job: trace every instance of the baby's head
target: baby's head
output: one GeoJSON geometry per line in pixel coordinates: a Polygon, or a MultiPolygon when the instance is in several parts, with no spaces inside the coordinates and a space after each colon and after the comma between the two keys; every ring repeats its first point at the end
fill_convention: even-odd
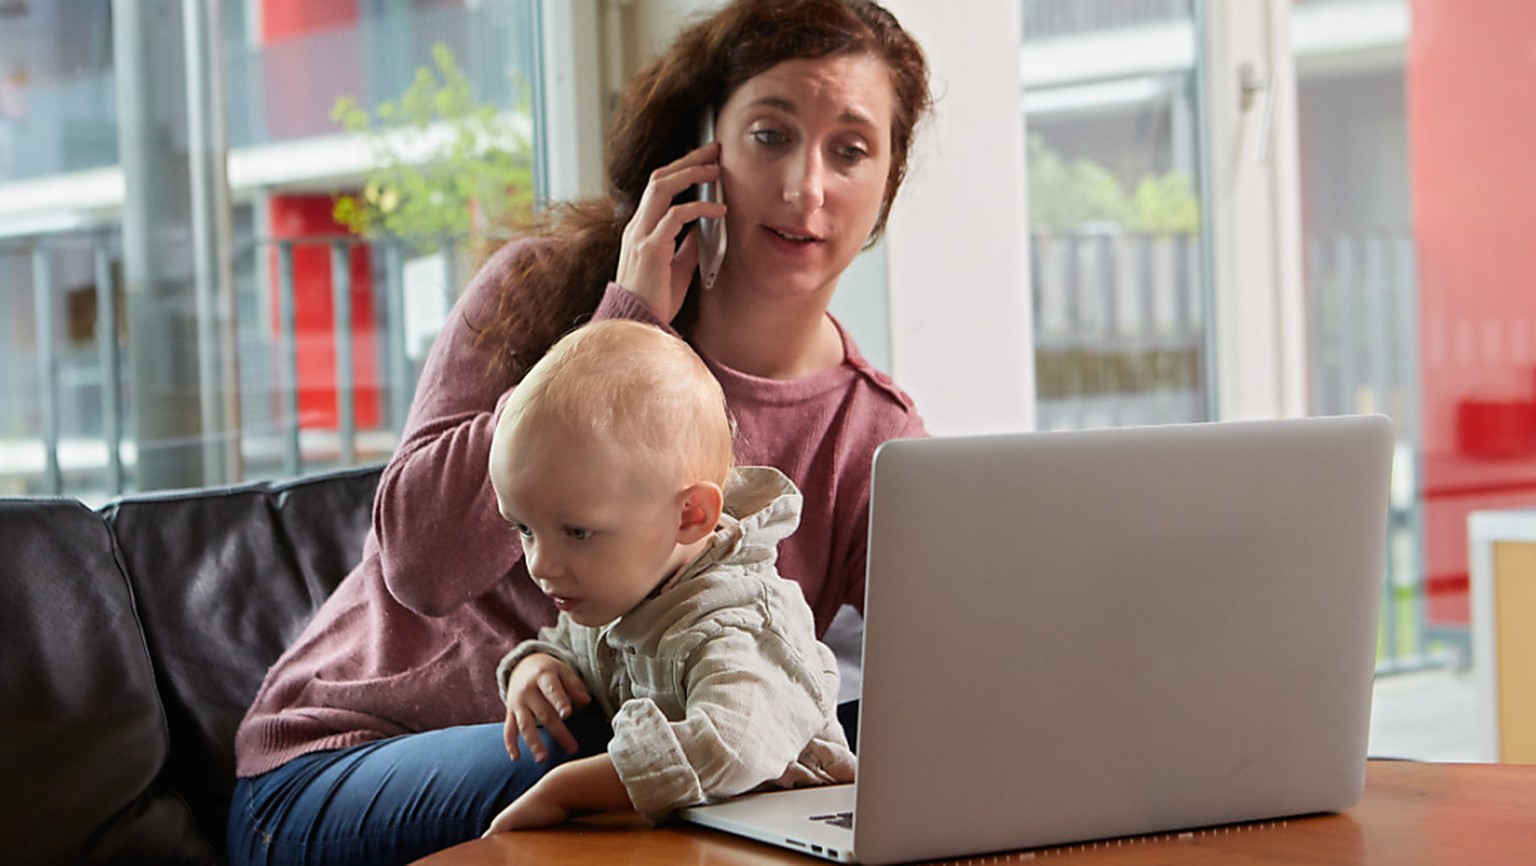
{"type": "Polygon", "coordinates": [[[601,625],[628,611],[677,568],[690,559],[718,521],[725,482],[732,465],[732,425],[719,384],[689,346],[661,329],[631,321],[609,320],[588,324],[559,340],[529,372],[507,400],[496,427],[488,466],[502,516],[518,531],[529,573],[556,605],[583,624],[601,625]]]}
{"type": "Polygon", "coordinates": [[[576,438],[597,437],[631,454],[634,461],[677,482],[708,481],[723,486],[732,464],[732,425],[719,384],[689,345],[658,328],[627,320],[605,320],[586,325],[560,339],[528,373],[505,404],[497,426],[493,449],[534,431],[555,428],[576,438]]]}

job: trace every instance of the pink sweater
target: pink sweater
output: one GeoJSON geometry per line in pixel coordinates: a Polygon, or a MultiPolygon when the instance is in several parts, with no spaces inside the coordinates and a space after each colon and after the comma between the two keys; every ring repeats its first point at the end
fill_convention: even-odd
{"type": "MultiPolygon", "coordinates": [[[[494,671],[499,660],[512,647],[555,621],[555,610],[527,576],[516,535],[499,516],[485,469],[497,410],[512,383],[489,380],[489,352],[473,330],[494,313],[500,273],[528,242],[513,242],[498,253],[465,290],[426,362],[402,440],[380,483],[361,560],[269,671],[236,736],[237,773],[256,776],[309,752],[342,748],[406,733],[503,720],[494,671]]],[[[864,360],[845,332],[846,363],[799,380],[775,381],[746,375],[710,362],[738,422],[737,463],[777,466],[801,488],[805,503],[800,528],[780,546],[779,572],[802,585],[821,634],[844,602],[862,608],[870,474],[874,449],[888,439],[926,435],[909,397],[864,360]]],[[[640,300],[611,283],[594,318],[629,318],[660,324],[640,300]]]]}

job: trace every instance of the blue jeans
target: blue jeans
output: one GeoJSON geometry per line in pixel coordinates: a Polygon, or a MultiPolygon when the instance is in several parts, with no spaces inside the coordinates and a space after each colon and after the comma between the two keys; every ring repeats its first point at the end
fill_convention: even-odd
{"type": "Polygon", "coordinates": [[[590,705],[567,721],[581,748],[570,756],[541,731],[551,759],[542,763],[531,760],[524,743],[520,760],[513,762],[506,753],[501,723],[459,727],[406,735],[340,750],[303,755],[264,775],[237,780],[230,816],[228,853],[231,864],[402,864],[479,836],[500,810],[540,779],[550,768],[573,758],[603,753],[612,733],[601,713],[590,705]]]}

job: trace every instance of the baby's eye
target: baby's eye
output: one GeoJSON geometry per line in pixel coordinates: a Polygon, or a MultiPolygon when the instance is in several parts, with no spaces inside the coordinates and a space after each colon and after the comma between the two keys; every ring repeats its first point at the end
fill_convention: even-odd
{"type": "Polygon", "coordinates": [[[583,541],[590,539],[594,533],[590,530],[578,527],[567,527],[565,531],[568,537],[574,540],[583,541]]]}
{"type": "Polygon", "coordinates": [[[533,534],[532,530],[524,524],[514,522],[512,526],[519,536],[525,539],[532,538],[533,534]]]}

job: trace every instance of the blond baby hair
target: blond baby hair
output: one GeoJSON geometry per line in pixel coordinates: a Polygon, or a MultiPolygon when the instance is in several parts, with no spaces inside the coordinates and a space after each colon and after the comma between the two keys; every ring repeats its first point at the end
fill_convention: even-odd
{"type": "Polygon", "coordinates": [[[636,458],[660,470],[674,471],[682,483],[710,481],[723,486],[732,466],[733,425],[719,384],[691,347],[660,328],[628,320],[603,320],[585,325],[564,336],[533,366],[508,398],[497,426],[497,438],[511,437],[531,425],[551,424],[574,433],[590,431],[634,450],[636,458]]]}

